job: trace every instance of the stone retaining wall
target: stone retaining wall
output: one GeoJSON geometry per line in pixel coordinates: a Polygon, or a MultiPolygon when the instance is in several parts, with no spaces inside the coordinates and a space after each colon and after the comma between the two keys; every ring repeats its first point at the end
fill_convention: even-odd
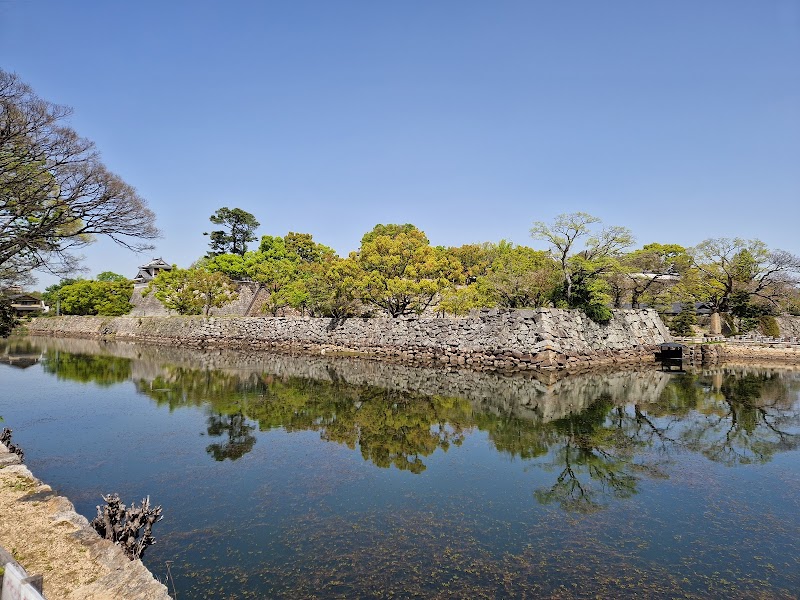
{"type": "Polygon", "coordinates": [[[111,336],[117,339],[190,347],[241,347],[320,354],[353,353],[370,358],[381,358],[403,363],[505,371],[590,368],[596,365],[652,360],[657,345],[670,339],[669,333],[654,310],[617,310],[607,325],[596,324],[580,312],[554,309],[508,311],[486,310],[466,318],[369,319],[355,318],[338,322],[332,319],[276,317],[67,317],[35,319],[27,329],[33,335],[99,338],[111,336]]]}
{"type": "Polygon", "coordinates": [[[684,360],[691,363],[704,363],[711,364],[723,362],[742,362],[763,361],[770,363],[789,363],[800,364],[800,345],[794,344],[760,344],[756,343],[748,344],[719,342],[721,343],[697,344],[690,344],[685,346],[684,353],[684,360]]]}
{"type": "MultiPolygon", "coordinates": [[[[212,308],[212,316],[256,316],[262,314],[261,309],[269,297],[269,293],[258,284],[253,282],[237,282],[237,289],[238,295],[237,299],[221,308],[212,308]]],[[[144,291],[148,285],[141,284],[134,286],[131,302],[133,308],[127,316],[140,317],[177,315],[174,311],[167,310],[153,293],[143,296],[144,291]]]]}
{"type": "Polygon", "coordinates": [[[800,338],[800,316],[784,315],[776,317],[776,319],[781,336],[786,337],[793,337],[800,338]]]}

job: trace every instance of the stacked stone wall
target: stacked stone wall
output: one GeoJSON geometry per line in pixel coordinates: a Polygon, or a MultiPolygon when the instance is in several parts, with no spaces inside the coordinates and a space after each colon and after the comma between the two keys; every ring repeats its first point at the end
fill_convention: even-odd
{"type": "Polygon", "coordinates": [[[609,324],[599,325],[580,312],[554,309],[508,311],[485,310],[467,318],[367,319],[357,318],[341,321],[317,318],[267,317],[65,317],[34,320],[29,327],[30,334],[96,338],[111,336],[119,340],[129,340],[188,347],[240,347],[322,354],[351,353],[372,358],[381,358],[403,363],[505,371],[548,369],[583,369],[597,365],[652,360],[657,345],[671,338],[654,310],[616,310],[609,324]]]}
{"type": "Polygon", "coordinates": [[[143,295],[146,285],[135,285],[130,302],[134,306],[128,316],[167,316],[171,314],[153,294],[143,295]]]}
{"type": "Polygon", "coordinates": [[[792,337],[800,339],[800,316],[784,315],[776,317],[776,319],[781,336],[787,338],[792,338],[792,337]]]}
{"type": "MultiPolygon", "coordinates": [[[[215,316],[233,316],[256,315],[260,314],[261,308],[268,298],[268,294],[256,282],[237,282],[238,299],[220,308],[212,308],[211,313],[215,316]]],[[[136,317],[168,316],[178,314],[173,311],[166,309],[153,293],[144,296],[143,291],[147,288],[146,284],[135,285],[130,302],[134,307],[127,316],[136,317]]]]}
{"type": "Polygon", "coordinates": [[[761,361],[768,363],[787,363],[800,364],[800,344],[780,343],[760,344],[755,342],[751,343],[732,343],[718,342],[720,343],[692,344],[684,346],[683,358],[687,363],[700,364],[733,363],[761,361]]]}

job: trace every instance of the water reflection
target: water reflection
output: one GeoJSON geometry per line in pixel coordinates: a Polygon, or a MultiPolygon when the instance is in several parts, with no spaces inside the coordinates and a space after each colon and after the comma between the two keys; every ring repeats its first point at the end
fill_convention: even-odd
{"type": "Polygon", "coordinates": [[[552,376],[517,378],[470,372],[452,373],[343,359],[302,358],[217,352],[212,354],[75,340],[34,339],[6,344],[4,356],[41,354],[43,370],[60,378],[106,386],[132,379],[138,391],[173,411],[189,405],[207,410],[208,455],[217,461],[237,460],[255,448],[256,430],[315,431],[324,440],[358,450],[364,460],[382,468],[395,468],[419,475],[427,469],[426,461],[434,452],[460,445],[469,431],[485,431],[497,451],[515,458],[534,461],[538,468],[553,474],[552,484],[535,489],[536,500],[572,511],[591,512],[637,493],[642,478],[667,478],[664,466],[677,452],[690,451],[727,465],[768,462],[778,452],[797,449],[800,444],[800,416],[797,405],[798,375],[755,369],[744,372],[726,368],[694,373],[667,373],[654,369],[578,375],[560,379],[552,376]]]}
{"type": "Polygon", "coordinates": [[[216,461],[223,461],[227,459],[236,460],[251,451],[256,441],[256,437],[252,434],[254,427],[248,424],[243,414],[239,412],[234,414],[224,415],[220,413],[209,415],[208,421],[207,435],[217,437],[222,436],[224,441],[211,444],[206,448],[207,453],[211,455],[216,461]]]}
{"type": "Polygon", "coordinates": [[[27,338],[21,338],[4,339],[0,338],[0,363],[9,365],[16,368],[25,369],[38,363],[41,356],[41,349],[27,338]]]}

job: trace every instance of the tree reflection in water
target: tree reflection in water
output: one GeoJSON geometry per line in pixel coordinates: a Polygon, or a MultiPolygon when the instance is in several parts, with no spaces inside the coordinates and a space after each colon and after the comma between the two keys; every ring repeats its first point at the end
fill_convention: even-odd
{"type": "Polygon", "coordinates": [[[44,371],[54,375],[59,379],[71,380],[83,383],[93,383],[103,386],[109,386],[129,380],[131,376],[131,359],[105,355],[89,355],[55,351],[47,351],[42,358],[42,366],[44,371]]]}
{"type": "MultiPolygon", "coordinates": [[[[706,374],[674,373],[658,391],[631,401],[606,391],[577,404],[586,408],[548,421],[540,417],[553,411],[528,411],[524,417],[501,410],[490,411],[464,398],[350,383],[333,368],[327,370],[328,380],[276,376],[269,373],[199,369],[158,364],[140,368],[152,374],[133,378],[139,391],[173,410],[185,406],[206,406],[208,411],[207,435],[223,439],[207,446],[207,453],[216,460],[237,460],[252,450],[256,442],[255,430],[318,431],[322,439],[359,450],[364,459],[381,468],[395,468],[415,474],[425,471],[428,456],[460,445],[471,430],[483,431],[497,450],[530,462],[555,475],[555,482],[534,491],[537,501],[568,510],[590,512],[635,494],[643,477],[666,477],[664,467],[679,450],[699,453],[713,461],[729,465],[767,462],[777,453],[800,448],[800,412],[797,400],[799,386],[797,375],[769,371],[721,369],[706,374]]],[[[130,359],[106,355],[87,355],[51,350],[44,353],[43,369],[62,378],[108,385],[131,378],[136,368],[130,359]]],[[[558,384],[566,395],[572,389],[598,389],[597,381],[576,378],[574,388],[565,379],[558,384]]]]}
{"type": "Polygon", "coordinates": [[[234,414],[225,415],[221,414],[213,414],[208,417],[208,424],[207,433],[211,436],[222,436],[226,434],[227,438],[224,442],[210,444],[205,450],[217,461],[224,461],[225,459],[236,460],[251,451],[257,439],[252,433],[254,427],[248,424],[243,414],[239,412],[234,414]]]}
{"type": "Polygon", "coordinates": [[[697,416],[683,432],[681,441],[687,448],[701,453],[713,461],[731,465],[769,462],[775,453],[797,449],[800,445],[799,419],[796,405],[794,408],[784,379],[773,373],[752,373],[738,374],[728,373],[723,376],[718,393],[714,395],[713,400],[702,407],[697,416]]]}

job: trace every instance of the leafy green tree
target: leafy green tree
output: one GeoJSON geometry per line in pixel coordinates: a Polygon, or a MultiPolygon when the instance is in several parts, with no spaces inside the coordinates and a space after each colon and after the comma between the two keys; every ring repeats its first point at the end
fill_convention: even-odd
{"type": "Polygon", "coordinates": [[[105,235],[124,247],[139,251],[153,248],[149,242],[160,235],[154,224],[155,216],[135,190],[103,165],[92,143],[79,135],[65,123],[71,111],[40,98],[14,74],[0,70],[0,224],[0,278],[8,280],[42,267],[56,273],[65,273],[75,269],[80,259],[72,252],[93,242],[98,236],[105,235]]]}
{"type": "Polygon", "coordinates": [[[60,301],[60,313],[67,315],[87,315],[120,316],[128,313],[134,307],[130,302],[133,291],[133,283],[129,280],[123,278],[122,280],[108,281],[77,280],[70,284],[61,286],[57,293],[57,301],[60,301]]]}
{"type": "Polygon", "coordinates": [[[6,337],[9,335],[19,322],[13,309],[10,300],[4,296],[0,295],[0,337],[6,337]]]}
{"type": "Polygon", "coordinates": [[[415,225],[407,223],[405,224],[376,224],[373,229],[362,236],[361,243],[362,246],[375,240],[375,238],[384,237],[394,238],[402,234],[409,234],[416,237],[421,231],[415,225]]]}
{"type": "Polygon", "coordinates": [[[290,305],[293,297],[302,303],[302,299],[297,299],[295,295],[302,292],[297,283],[300,278],[298,263],[290,258],[282,258],[255,262],[250,272],[251,279],[263,285],[271,294],[263,309],[275,316],[283,308],[290,305]]]}
{"type": "MultiPolygon", "coordinates": [[[[771,251],[761,240],[745,240],[738,238],[715,238],[705,240],[692,249],[693,262],[700,275],[702,286],[698,293],[702,295],[701,299],[710,302],[717,312],[727,312],[731,310],[732,299],[736,293],[745,294],[753,301],[777,306],[789,296],[790,292],[800,281],[800,258],[782,250],[771,251]]],[[[742,306],[741,297],[737,302],[742,306]]]]}
{"type": "Polygon", "coordinates": [[[601,322],[607,321],[612,314],[607,306],[613,300],[609,294],[609,285],[602,278],[620,269],[619,259],[624,249],[632,245],[634,238],[627,228],[612,225],[593,232],[593,226],[600,223],[600,219],[583,212],[561,214],[549,225],[543,222],[535,222],[530,234],[535,238],[548,242],[561,271],[563,283],[561,293],[556,295],[556,304],[562,304],[568,308],[581,308],[592,319],[601,322]]]}
{"type": "Polygon", "coordinates": [[[592,226],[602,221],[598,218],[583,212],[558,215],[551,225],[540,221],[534,223],[531,232],[533,238],[548,242],[561,270],[564,282],[564,297],[571,308],[573,304],[573,288],[577,278],[586,281],[604,273],[608,273],[616,267],[616,260],[621,255],[622,251],[633,243],[634,239],[631,233],[627,228],[616,226],[606,227],[596,232],[592,232],[592,226]],[[579,251],[578,246],[582,241],[584,246],[579,251]]]}
{"type": "Polygon", "coordinates": [[[624,288],[630,295],[632,308],[639,308],[642,299],[648,296],[652,297],[661,291],[667,285],[673,284],[684,275],[691,266],[691,257],[683,246],[672,244],[651,243],[624,255],[620,258],[621,267],[618,272],[623,281],[624,288]]]}
{"type": "Polygon", "coordinates": [[[440,292],[450,286],[460,278],[461,264],[432,247],[424,233],[411,224],[401,225],[378,225],[363,237],[360,251],[353,256],[361,271],[357,286],[362,301],[380,308],[392,317],[421,313],[432,304],[440,292]]]}
{"type": "Polygon", "coordinates": [[[495,253],[496,248],[494,244],[488,243],[482,244],[468,244],[457,247],[451,247],[446,251],[461,264],[463,280],[467,284],[474,283],[478,277],[486,275],[491,264],[495,253]]]}
{"type": "Polygon", "coordinates": [[[311,275],[305,284],[308,292],[308,305],[313,314],[340,319],[355,316],[359,313],[361,306],[357,292],[357,283],[359,279],[360,272],[357,262],[351,258],[343,259],[335,257],[313,266],[311,270],[311,275]]]}
{"type": "Polygon", "coordinates": [[[554,292],[559,283],[559,273],[557,265],[546,253],[524,246],[516,246],[510,242],[502,241],[492,251],[493,258],[485,274],[478,279],[483,288],[488,290],[497,305],[508,308],[526,308],[546,306],[551,300],[554,292]]]}
{"type": "Polygon", "coordinates": [[[289,258],[289,250],[288,252],[285,238],[278,236],[265,235],[261,237],[258,251],[260,254],[259,258],[262,260],[277,260],[289,258]]]}
{"type": "Polygon", "coordinates": [[[693,326],[697,323],[695,304],[693,300],[686,300],[682,305],[680,313],[673,318],[669,324],[669,328],[673,334],[681,336],[690,336],[694,334],[693,326]]]}
{"type": "Polygon", "coordinates": [[[295,257],[300,262],[306,264],[318,264],[337,255],[335,251],[330,247],[314,242],[312,234],[302,233],[290,232],[283,238],[286,251],[287,257],[295,257]]]}
{"type": "Polygon", "coordinates": [[[100,282],[112,282],[125,281],[128,279],[124,276],[110,271],[104,271],[97,275],[96,280],[100,282]]]}
{"type": "Polygon", "coordinates": [[[288,306],[305,311],[309,304],[308,282],[319,265],[336,257],[335,252],[331,248],[315,242],[311,234],[291,232],[283,237],[266,235],[262,236],[258,250],[250,252],[246,252],[242,255],[227,253],[205,258],[198,262],[196,266],[209,271],[222,273],[234,279],[254,281],[261,284],[271,294],[264,307],[265,311],[275,315],[288,306]]]}
{"type": "Polygon", "coordinates": [[[572,303],[568,304],[560,294],[564,288],[558,289],[554,295],[554,302],[557,306],[580,309],[592,320],[599,323],[607,323],[613,316],[610,307],[612,300],[609,283],[605,278],[593,277],[585,277],[581,271],[574,281],[572,303]]]}
{"type": "Polygon", "coordinates": [[[54,308],[59,305],[60,293],[61,289],[78,281],[80,279],[70,278],[64,278],[57,283],[46,287],[44,293],[42,294],[42,298],[46,305],[54,308]]]}
{"type": "Polygon", "coordinates": [[[467,314],[473,309],[491,306],[494,306],[494,300],[485,293],[476,282],[467,286],[454,288],[446,288],[441,293],[438,308],[443,312],[457,316],[462,316],[467,314]]]}
{"type": "Polygon", "coordinates": [[[228,253],[203,258],[196,262],[195,266],[211,272],[218,272],[223,274],[234,280],[246,280],[250,279],[250,266],[248,262],[251,258],[253,253],[248,252],[243,255],[228,253]]]}
{"type": "Polygon", "coordinates": [[[201,314],[209,315],[212,308],[221,307],[237,299],[238,295],[233,284],[228,277],[221,273],[214,273],[199,269],[179,269],[175,268],[170,271],[162,271],[148,285],[143,292],[143,297],[153,293],[158,300],[169,310],[174,310],[181,315],[196,315],[201,314]]]}
{"type": "Polygon", "coordinates": [[[247,244],[257,239],[254,232],[261,225],[252,214],[239,208],[221,207],[209,219],[214,225],[222,225],[224,229],[203,233],[211,238],[209,256],[228,253],[244,255],[247,250],[247,244]]]}

